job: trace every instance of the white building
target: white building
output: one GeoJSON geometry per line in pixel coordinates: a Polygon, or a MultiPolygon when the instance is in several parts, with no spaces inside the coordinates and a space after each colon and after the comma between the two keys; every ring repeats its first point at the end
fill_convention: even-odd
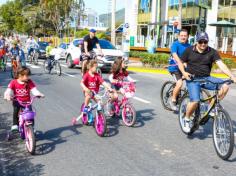
{"type": "Polygon", "coordinates": [[[99,17],[97,12],[94,10],[90,8],[86,8],[84,12],[84,14],[85,15],[81,16],[80,23],[80,27],[100,27],[99,17]]]}

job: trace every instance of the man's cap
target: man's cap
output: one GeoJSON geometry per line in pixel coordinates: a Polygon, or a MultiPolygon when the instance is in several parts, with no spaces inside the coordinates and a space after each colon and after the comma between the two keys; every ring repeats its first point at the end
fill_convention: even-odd
{"type": "Polygon", "coordinates": [[[90,29],[90,32],[95,33],[96,33],[96,30],[94,29],[90,29]]]}
{"type": "Polygon", "coordinates": [[[201,39],[202,40],[209,41],[209,37],[207,33],[205,32],[202,32],[198,33],[196,39],[198,43],[201,39]]]}

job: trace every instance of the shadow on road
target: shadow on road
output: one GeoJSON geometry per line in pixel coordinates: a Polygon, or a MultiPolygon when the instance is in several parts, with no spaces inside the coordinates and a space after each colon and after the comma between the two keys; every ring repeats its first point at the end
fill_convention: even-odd
{"type": "Polygon", "coordinates": [[[34,164],[29,161],[33,158],[26,151],[24,146],[24,142],[19,138],[15,139],[11,141],[6,141],[6,137],[7,133],[10,128],[11,121],[8,120],[11,115],[10,113],[0,113],[0,125],[1,123],[0,130],[0,175],[3,176],[33,176],[42,175],[43,173],[43,169],[44,165],[40,164],[34,164]]]}
{"type": "Polygon", "coordinates": [[[44,155],[49,153],[55,150],[55,147],[60,144],[64,143],[68,140],[66,139],[73,136],[81,133],[77,130],[77,127],[81,127],[81,125],[76,125],[78,126],[69,126],[61,127],[54,129],[49,130],[43,133],[42,131],[37,131],[36,134],[36,140],[39,141],[43,141],[45,140],[46,142],[42,144],[37,145],[36,150],[36,155],[44,155]],[[63,136],[62,138],[61,133],[64,132],[66,131],[70,131],[74,134],[72,134],[65,136],[63,136]]]}
{"type": "Polygon", "coordinates": [[[136,112],[136,116],[137,116],[136,122],[134,126],[134,128],[144,127],[142,126],[144,126],[146,122],[151,121],[156,114],[153,112],[156,110],[152,109],[146,109],[144,110],[139,110],[136,112]]]}

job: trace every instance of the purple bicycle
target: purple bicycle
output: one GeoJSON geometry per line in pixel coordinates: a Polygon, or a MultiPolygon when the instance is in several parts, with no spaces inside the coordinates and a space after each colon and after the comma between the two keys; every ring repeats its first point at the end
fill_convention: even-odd
{"type": "MultiPolygon", "coordinates": [[[[35,152],[36,147],[36,143],[34,131],[34,121],[36,114],[36,112],[32,110],[31,106],[36,98],[41,98],[36,96],[32,98],[30,102],[22,102],[17,99],[16,99],[21,106],[25,108],[22,108],[19,113],[19,132],[21,139],[25,140],[25,142],[26,148],[29,153],[33,155],[35,152]]],[[[8,133],[7,139],[10,140],[12,139],[12,132],[8,133]]]]}
{"type": "Polygon", "coordinates": [[[105,135],[107,128],[106,122],[106,118],[104,115],[104,106],[107,101],[106,99],[109,97],[109,93],[108,91],[104,91],[106,92],[102,95],[99,95],[94,92],[93,91],[94,97],[94,99],[98,102],[93,105],[91,100],[89,104],[88,112],[86,113],[83,112],[84,108],[84,102],[82,105],[80,110],[81,114],[76,118],[73,118],[72,121],[72,125],[76,125],[76,124],[81,118],[81,120],[84,126],[85,125],[93,124],[95,128],[95,130],[98,136],[102,137],[105,135]],[[93,115],[93,111],[96,110],[95,116],[93,115]]]}

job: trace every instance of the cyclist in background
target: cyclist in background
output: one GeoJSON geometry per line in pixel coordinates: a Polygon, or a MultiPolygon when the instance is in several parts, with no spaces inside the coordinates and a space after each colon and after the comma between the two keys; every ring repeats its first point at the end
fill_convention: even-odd
{"type": "Polygon", "coordinates": [[[10,50],[11,58],[12,60],[16,60],[17,62],[18,67],[20,64],[20,49],[16,42],[13,42],[12,46],[13,44],[13,46],[10,50]]]}
{"type": "Polygon", "coordinates": [[[48,66],[47,65],[48,68],[46,69],[51,70],[52,69],[52,65],[51,62],[52,64],[51,60],[52,60],[54,56],[51,55],[51,52],[53,48],[52,43],[53,45],[53,43],[50,39],[49,44],[46,48],[46,55],[48,66]]]}
{"type": "Polygon", "coordinates": [[[27,39],[26,44],[26,46],[28,50],[28,56],[27,54],[28,58],[31,53],[32,52],[33,52],[35,48],[39,47],[39,46],[35,39],[31,36],[27,39]]]}
{"type": "Polygon", "coordinates": [[[94,59],[96,55],[96,54],[93,50],[94,47],[96,46],[99,51],[99,52],[102,56],[102,51],[100,46],[98,38],[96,36],[96,31],[95,29],[91,29],[89,34],[84,37],[84,44],[82,46],[82,58],[83,62],[82,67],[82,75],[84,75],[87,69],[86,70],[87,65],[87,61],[91,59],[94,59]]]}
{"type": "MultiPolygon", "coordinates": [[[[190,98],[190,103],[188,103],[185,117],[184,122],[184,126],[183,130],[187,133],[191,131],[192,125],[192,121],[191,117],[194,112],[198,106],[198,102],[200,101],[200,92],[202,87],[209,90],[216,90],[216,85],[211,83],[207,82],[207,80],[218,83],[222,82],[222,80],[218,78],[211,77],[210,75],[212,67],[214,63],[228,76],[236,83],[236,79],[229,69],[222,61],[220,56],[216,50],[208,46],[209,38],[207,33],[202,32],[197,34],[197,44],[186,49],[181,58],[183,62],[178,61],[178,65],[180,70],[185,78],[187,79],[186,83],[190,98]],[[206,80],[206,84],[202,84],[196,80],[206,80]],[[187,63],[186,71],[183,63],[187,63]],[[194,78],[190,78],[194,75],[194,78]]],[[[225,97],[230,87],[226,84],[223,84],[220,88],[219,95],[218,95],[221,100],[225,97]]]]}
{"type": "Polygon", "coordinates": [[[181,59],[180,59],[186,49],[186,48],[190,47],[190,44],[188,42],[189,35],[187,30],[186,29],[182,29],[179,33],[178,40],[173,43],[171,49],[172,60],[170,62],[173,62],[171,63],[170,63],[170,67],[174,68],[173,69],[171,72],[169,68],[169,70],[174,77],[176,81],[176,85],[174,89],[173,88],[173,93],[172,98],[170,102],[171,107],[175,112],[177,109],[177,105],[176,107],[177,99],[177,98],[181,90],[183,84],[182,75],[181,71],[178,68],[177,62],[181,62],[181,59]],[[172,67],[171,65],[172,63],[173,65],[172,67]]]}

